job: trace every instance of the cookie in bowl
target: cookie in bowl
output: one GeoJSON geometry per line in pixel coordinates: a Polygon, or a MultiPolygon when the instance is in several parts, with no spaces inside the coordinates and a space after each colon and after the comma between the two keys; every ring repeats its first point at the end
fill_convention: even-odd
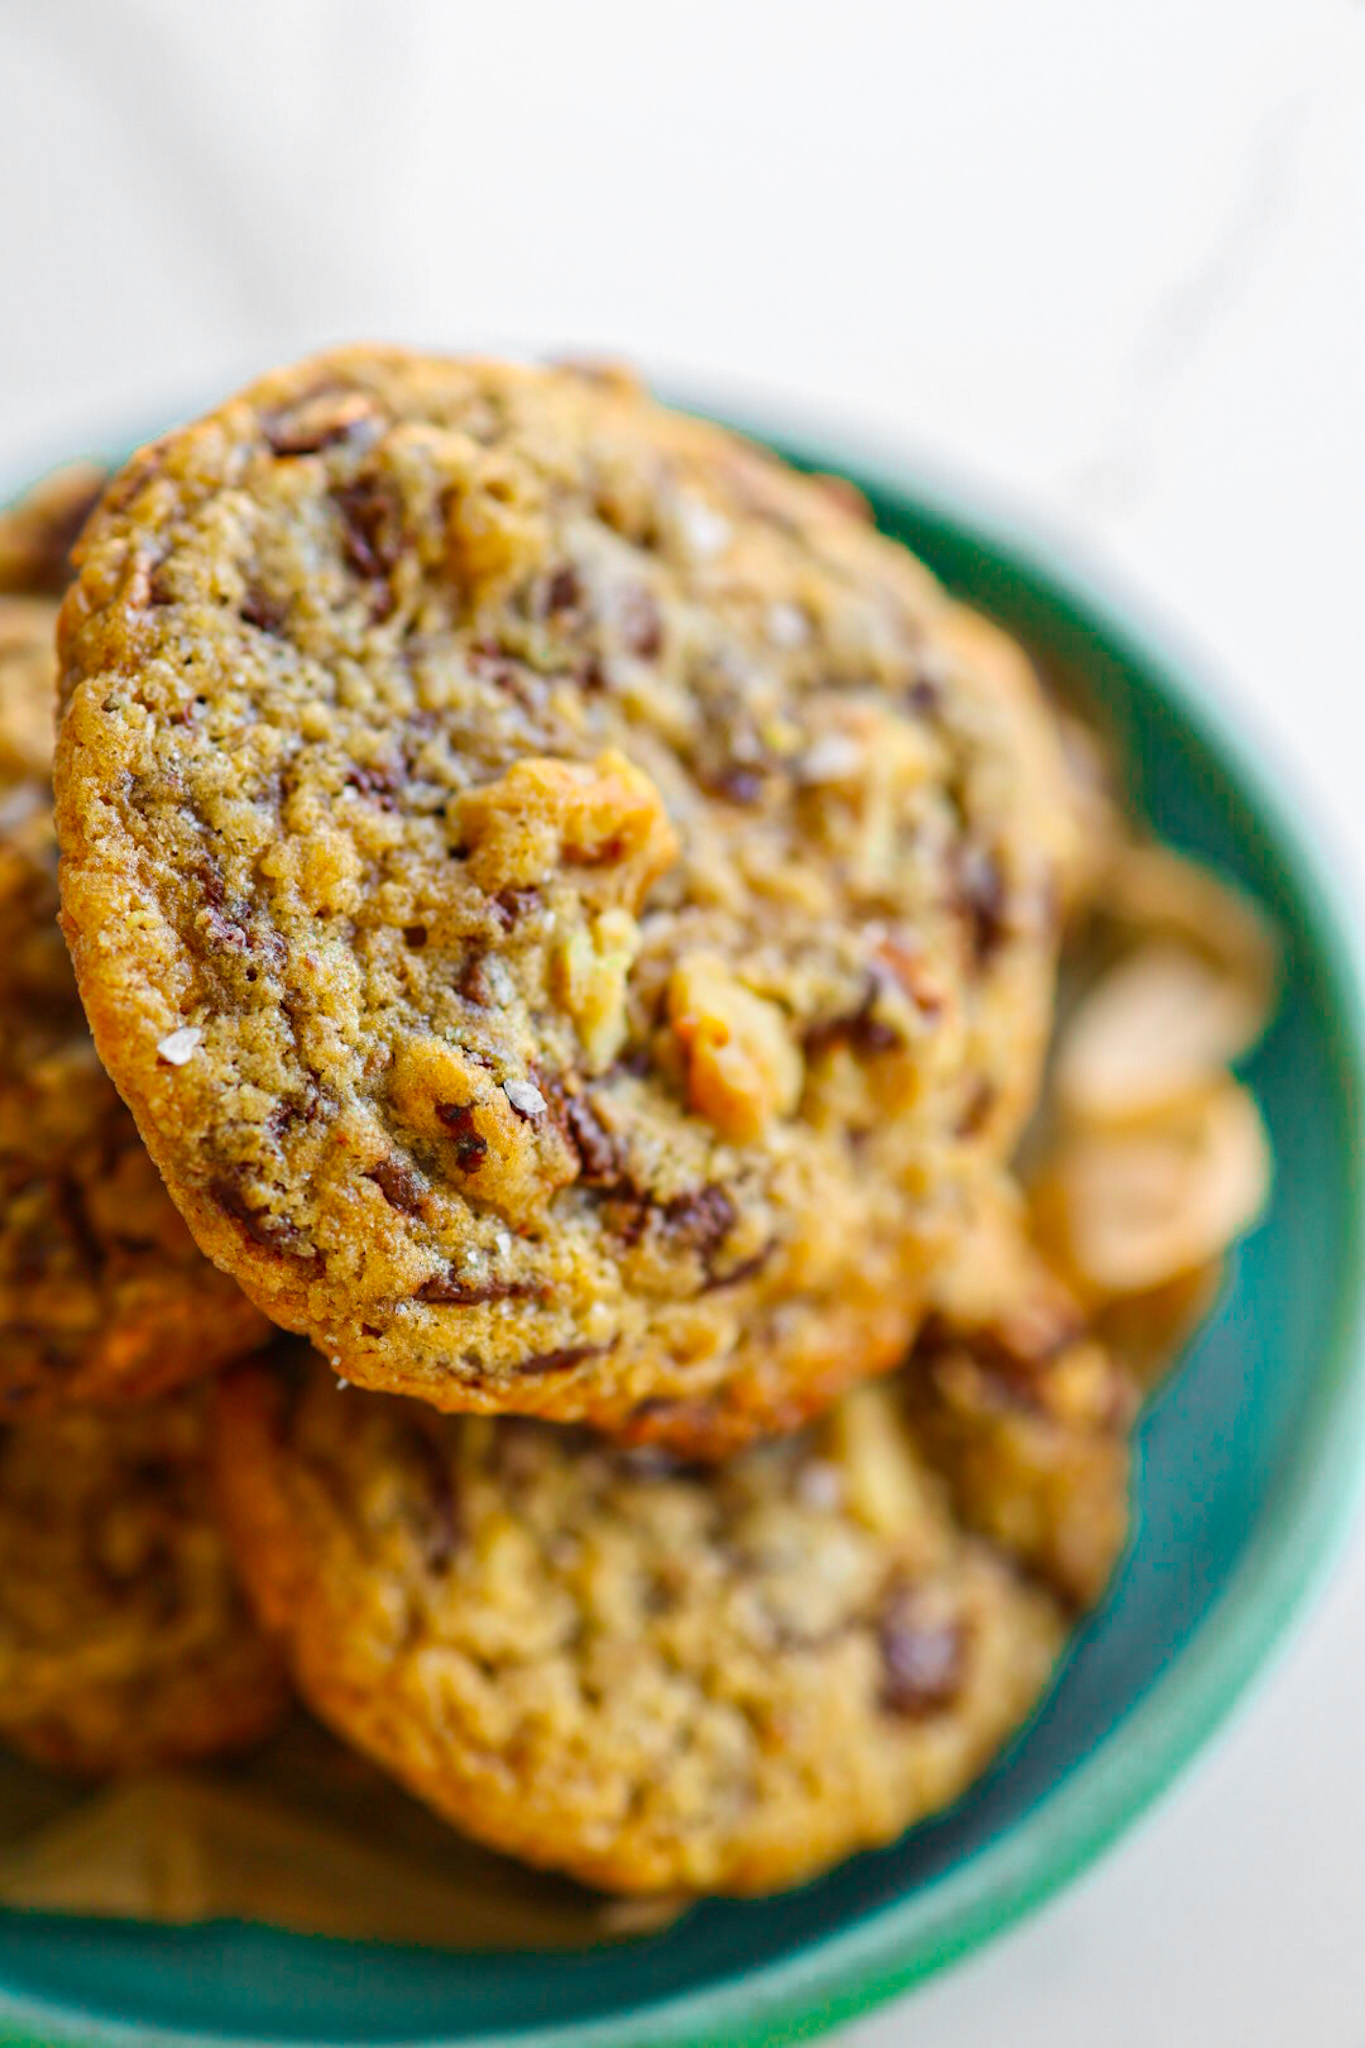
{"type": "Polygon", "coordinates": [[[133,458],[87,527],[62,623],[63,712],[57,777],[65,926],[98,1047],[200,1244],[276,1322],[308,1335],[346,1379],[443,1408],[541,1414],[708,1456],[796,1423],[904,1355],[961,1191],[1008,1152],[1034,1101],[1046,1037],[1070,823],[1057,732],[1034,680],[1001,677],[949,631],[955,610],[927,570],[827,490],[722,430],[666,411],[623,379],[353,348],[275,374],[133,458]]]}
{"type": "Polygon", "coordinates": [[[1125,1536],[1128,1466],[1121,1402],[1092,1421],[1094,1460],[1081,1456],[1081,1429],[1019,1433],[988,1484],[962,1453],[971,1417],[940,1430],[945,1468],[907,1393],[916,1371],[851,1391],[818,1423],[718,1463],[688,1464],[658,1447],[616,1447],[584,1431],[525,1419],[440,1416],[411,1401],[344,1390],[300,1346],[292,1361],[243,1366],[220,1383],[220,1472],[226,1527],[264,1625],[278,1635],[301,1695],[322,1720],[469,1834],[522,1858],[615,1890],[747,1893],[780,1889],[947,1806],[988,1764],[1042,1695],[1081,1602],[1100,1590],[1125,1536]],[[1093,1520],[1099,1470],[1108,1487],[1093,1520]]]}
{"type": "Polygon", "coordinates": [[[267,1339],[270,1325],[231,1280],[206,1262],[165,1191],[127,1111],[96,1057],[58,925],[57,856],[47,775],[51,756],[55,605],[45,597],[0,597],[0,1419],[74,1402],[141,1399],[235,1359],[267,1339]]]}

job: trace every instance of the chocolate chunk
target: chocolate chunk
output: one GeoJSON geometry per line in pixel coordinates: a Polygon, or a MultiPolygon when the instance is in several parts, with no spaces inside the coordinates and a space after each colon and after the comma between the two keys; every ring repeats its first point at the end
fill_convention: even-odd
{"type": "Polygon", "coordinates": [[[280,457],[295,457],[313,454],[353,434],[361,424],[373,418],[375,406],[364,394],[339,387],[323,387],[286,409],[263,420],[264,435],[273,453],[280,457]]]}
{"type": "Polygon", "coordinates": [[[897,1584],[889,1590],[877,1622],[877,1636],[882,1668],[881,1703],[886,1710],[905,1719],[925,1717],[949,1708],[960,1690],[965,1674],[967,1635],[961,1618],[931,1616],[912,1587],[897,1584]]]}
{"type": "Polygon", "coordinates": [[[459,994],[480,1009],[494,1007],[497,998],[488,973],[485,953],[475,952],[467,959],[462,967],[458,984],[459,994]]]}
{"type": "Polygon", "coordinates": [[[428,928],[424,925],[419,923],[404,927],[404,940],[409,947],[418,951],[426,945],[428,938],[428,928]]]}
{"type": "Polygon", "coordinates": [[[452,1459],[446,1434],[438,1421],[433,1428],[411,1423],[404,1432],[406,1445],[421,1476],[421,1523],[427,1567],[439,1573],[448,1569],[458,1551],[463,1535],[452,1459]]]}
{"type": "Polygon", "coordinates": [[[739,1285],[757,1275],[768,1263],[777,1248],[777,1240],[773,1238],[752,1255],[719,1274],[711,1270],[701,1292],[708,1293],[739,1285]]]}
{"type": "Polygon", "coordinates": [[[724,1188],[712,1183],[673,1198],[664,1204],[662,1211],[666,1227],[673,1236],[698,1252],[707,1261],[737,1222],[737,1212],[733,1201],[724,1188]]]}
{"type": "Polygon", "coordinates": [[[803,1043],[807,1058],[813,1060],[841,1045],[861,1055],[873,1055],[899,1049],[904,1044],[900,1032],[875,1014],[875,1006],[882,991],[882,980],[873,972],[869,977],[865,993],[857,1009],[812,1023],[804,1032],[803,1043]]]}
{"type": "Polygon", "coordinates": [[[488,1151],[488,1141],[478,1132],[471,1104],[447,1104],[437,1103],[436,1113],[440,1121],[451,1133],[455,1143],[456,1162],[463,1171],[473,1174],[482,1166],[488,1151]]]}
{"type": "Polygon", "coordinates": [[[544,591],[543,603],[545,612],[551,614],[572,610],[582,602],[582,590],[578,576],[572,565],[566,564],[554,571],[548,579],[544,591]]]}
{"type": "Polygon", "coordinates": [[[322,1108],[322,1097],[314,1085],[310,1082],[301,1095],[282,1100],[273,1107],[266,1119],[265,1127],[273,1138],[280,1141],[301,1124],[305,1126],[315,1121],[322,1108]]]}
{"type": "Polygon", "coordinates": [[[288,615],[285,603],[258,586],[253,586],[246,594],[239,608],[239,615],[244,622],[273,637],[280,637],[283,633],[288,615]]]}
{"type": "Polygon", "coordinates": [[[588,1344],[567,1347],[526,1357],[519,1361],[515,1371],[522,1375],[545,1375],[569,1370],[591,1358],[605,1354],[609,1347],[602,1344],[588,1344]]]}
{"type": "Polygon", "coordinates": [[[994,855],[980,848],[966,848],[958,864],[957,893],[959,906],[968,924],[973,957],[978,967],[986,966],[1008,932],[1005,879],[994,855]]]}
{"type": "Polygon", "coordinates": [[[580,1179],[588,1187],[616,1186],[621,1179],[622,1162],[616,1142],[600,1121],[590,1097],[581,1095],[563,1097],[557,1103],[553,1092],[550,1097],[580,1164],[580,1179]]]}
{"type": "Polygon", "coordinates": [[[396,565],[402,551],[402,508],[394,488],[377,477],[360,477],[354,482],[340,487],[332,494],[341,520],[341,547],[348,564],[363,578],[383,583],[396,565]]]}
{"type": "Polygon", "coordinates": [[[286,1218],[273,1216],[268,1210],[251,1205],[241,1185],[233,1178],[223,1174],[209,1184],[209,1193],[218,1206],[242,1225],[253,1242],[267,1249],[294,1256],[307,1255],[301,1249],[306,1243],[299,1228],[286,1218]]]}
{"type": "Polygon", "coordinates": [[[540,901],[539,891],[532,887],[505,887],[490,899],[490,907],[502,929],[509,930],[525,915],[537,907],[540,901]]]}
{"type": "Polygon", "coordinates": [[[163,607],[176,601],[178,594],[173,584],[168,566],[164,559],[149,567],[147,581],[147,603],[153,607],[163,607]]]}
{"type": "Polygon", "coordinates": [[[644,1235],[654,1208],[651,1197],[637,1186],[627,1175],[602,1191],[604,1225],[629,1249],[637,1245],[644,1235]]]}
{"type": "Polygon", "coordinates": [[[416,1299],[439,1305],[473,1306],[495,1301],[539,1297],[540,1290],[527,1283],[494,1277],[484,1280],[466,1279],[452,1272],[431,1276],[417,1291],[416,1299]]]}
{"type": "Polygon", "coordinates": [[[401,1213],[412,1215],[419,1214],[426,1185],[413,1170],[394,1157],[380,1162],[370,1170],[367,1177],[377,1185],[392,1208],[401,1213]]]}

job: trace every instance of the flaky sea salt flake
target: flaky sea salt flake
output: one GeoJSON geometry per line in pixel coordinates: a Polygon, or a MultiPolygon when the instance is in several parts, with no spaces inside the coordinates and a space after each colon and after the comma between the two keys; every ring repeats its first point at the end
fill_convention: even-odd
{"type": "Polygon", "coordinates": [[[168,1064],[177,1067],[186,1066],[201,1042],[203,1033],[198,1027],[182,1026],[168,1034],[157,1044],[158,1056],[168,1064]]]}
{"type": "Polygon", "coordinates": [[[505,1093],[514,1110],[524,1117],[533,1117],[543,1114],[547,1108],[546,1100],[538,1088],[528,1080],[513,1078],[503,1083],[505,1093]]]}

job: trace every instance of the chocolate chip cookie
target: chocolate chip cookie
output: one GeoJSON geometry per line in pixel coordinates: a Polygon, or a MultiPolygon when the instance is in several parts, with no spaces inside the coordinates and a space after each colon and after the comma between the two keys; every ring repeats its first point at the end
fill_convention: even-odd
{"type": "Polygon", "coordinates": [[[1063,1644],[1079,1590],[1096,1591],[1126,1499],[1126,1466],[1116,1458],[1092,1572],[1037,1537],[1045,1511],[1076,1531],[1093,1495],[1065,1502],[1066,1470],[1054,1439],[1021,1434],[1011,1465],[996,1464],[997,1541],[972,1533],[990,1519],[976,1474],[968,1519],[936,1472],[907,1393],[912,1373],[847,1393],[820,1423],[717,1464],[687,1465],[660,1447],[614,1447],[587,1432],[520,1418],[440,1417],[418,1403],[340,1389],[316,1362],[287,1369],[245,1366],[220,1383],[221,1480],[229,1535],[265,1624],[279,1634],[300,1692],[321,1718],[468,1832],[534,1863],[559,1867],[609,1889],[753,1892],[789,1885],[860,1847],[886,1840],[958,1796],[1034,1706],[1063,1644]],[[1015,1539],[1008,1503],[1025,1510],[1015,1539]]]}
{"type": "Polygon", "coordinates": [[[278,1657],[249,1617],[211,1503],[208,1410],[201,1389],[116,1414],[76,1410],[0,1431],[0,1741],[41,1762],[83,1774],[129,1771],[244,1746],[267,1734],[285,1710],[287,1690],[278,1657]]]}
{"type": "Polygon", "coordinates": [[[0,1418],[74,1401],[108,1401],[147,1396],[236,1358],[265,1340],[270,1326],[232,1281],[205,1261],[166,1192],[129,1115],[96,1058],[57,921],[56,851],[47,774],[51,752],[55,606],[47,599],[0,597],[0,1418]]]}
{"type": "Polygon", "coordinates": [[[667,412],[620,379],[354,348],[277,373],[133,459],[88,527],[62,624],[65,704],[57,767],[65,924],[97,1044],[200,1243],[279,1324],[307,1333],[346,1378],[452,1409],[534,1412],[711,1453],[802,1417],[903,1354],[960,1188],[1010,1147],[1033,1101],[1051,1007],[1061,843],[1070,822],[1055,731],[1039,694],[958,649],[948,601],[924,568],[823,487],[714,427],[667,412]]]}

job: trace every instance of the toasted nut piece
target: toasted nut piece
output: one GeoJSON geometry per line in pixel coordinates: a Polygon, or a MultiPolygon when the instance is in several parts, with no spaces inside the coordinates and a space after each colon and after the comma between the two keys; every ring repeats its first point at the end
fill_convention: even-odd
{"type": "Polygon", "coordinates": [[[1119,962],[1084,997],[1062,1031],[1055,1064],[1056,1101],[1066,1116],[1103,1122],[1132,1122],[1178,1107],[1206,1091],[1227,1064],[1241,1056],[1257,1039],[1265,1021],[1265,993],[1186,945],[1156,939],[1119,962]]]}
{"type": "Polygon", "coordinates": [[[844,1495],[853,1514],[868,1527],[883,1535],[901,1537],[926,1525],[926,1487],[930,1484],[913,1450],[897,1391],[885,1385],[866,1385],[853,1391],[833,1410],[827,1426],[830,1456],[843,1475],[844,1495]]]}
{"type": "Polygon", "coordinates": [[[673,1030],[686,1051],[688,1096],[693,1108],[727,1138],[740,1143],[756,1140],[774,1118],[791,1114],[800,1099],[805,1065],[783,1010],[747,988],[716,957],[699,954],[686,957],[673,972],[669,988],[669,1009],[673,1030]]]}
{"type": "Polygon", "coordinates": [[[639,949],[639,926],[629,912],[618,907],[604,911],[589,924],[578,924],[562,938],[552,960],[556,994],[575,1021],[583,1048],[585,1071],[599,1074],[619,1051],[627,1032],[626,995],[629,972],[639,949]]]}
{"type": "Polygon", "coordinates": [[[653,781],[617,751],[609,749],[592,765],[543,757],[520,760],[494,781],[464,793],[457,805],[458,825],[469,847],[468,872],[487,891],[544,884],[561,868],[575,873],[578,894],[604,906],[617,902],[634,911],[654,882],[678,857],[678,840],[653,781]]]}
{"type": "Polygon", "coordinates": [[[1214,1260],[1255,1221],[1265,1201],[1270,1181],[1270,1153],[1265,1131],[1251,1095],[1228,1078],[1174,1114],[1138,1125],[1112,1128],[1079,1127],[1065,1136],[1034,1194],[1039,1233],[1081,1287],[1099,1298],[1144,1292],[1214,1260]]]}

